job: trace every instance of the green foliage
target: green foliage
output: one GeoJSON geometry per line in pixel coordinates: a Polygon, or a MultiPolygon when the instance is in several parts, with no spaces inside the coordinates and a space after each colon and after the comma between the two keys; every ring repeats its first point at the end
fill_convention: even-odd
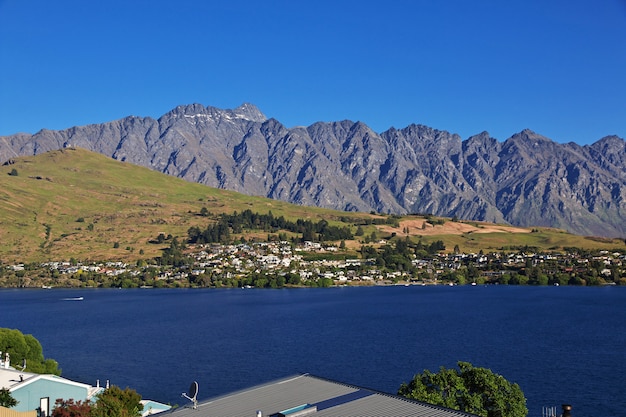
{"type": "Polygon", "coordinates": [[[362,258],[367,259],[376,258],[378,254],[375,248],[371,246],[362,246],[360,250],[362,258]]]}
{"type": "Polygon", "coordinates": [[[8,175],[13,176],[18,176],[18,172],[17,169],[13,168],[8,174],[8,175]]]}
{"type": "Polygon", "coordinates": [[[144,406],[140,403],[141,397],[136,391],[129,388],[123,390],[116,386],[111,386],[99,394],[95,403],[85,402],[80,401],[57,399],[55,403],[55,407],[51,417],[140,417],[144,406]]]}
{"type": "Polygon", "coordinates": [[[171,265],[180,267],[187,264],[192,262],[192,260],[184,254],[185,245],[179,242],[177,238],[173,238],[170,244],[169,248],[164,249],[162,255],[159,259],[160,265],[171,265]]]}
{"type": "Polygon", "coordinates": [[[90,417],[91,413],[92,406],[90,402],[76,401],[72,399],[66,400],[58,398],[55,402],[55,406],[52,412],[52,417],[90,417]]]}
{"type": "Polygon", "coordinates": [[[378,239],[377,233],[374,231],[372,231],[370,235],[366,237],[365,242],[367,243],[372,242],[376,242],[378,239]]]}
{"type": "Polygon", "coordinates": [[[377,264],[383,265],[392,270],[401,271],[409,271],[413,269],[412,262],[412,255],[405,241],[397,240],[394,249],[391,245],[386,245],[382,248],[382,252],[377,255],[377,264]]]}
{"type": "Polygon", "coordinates": [[[0,391],[0,406],[4,407],[9,408],[16,406],[19,402],[13,398],[8,388],[1,388],[0,391]]]}
{"type": "Polygon", "coordinates": [[[26,366],[25,370],[29,372],[60,375],[57,362],[51,359],[44,359],[42,347],[38,340],[31,335],[24,335],[17,329],[0,328],[0,352],[9,353],[11,362],[15,365],[23,363],[24,359],[26,360],[26,366]]]}
{"type": "Polygon", "coordinates": [[[421,241],[415,244],[408,237],[404,239],[395,239],[391,240],[394,244],[387,244],[377,251],[373,246],[362,246],[360,250],[363,259],[374,259],[377,266],[391,270],[410,272],[415,269],[412,262],[415,257],[424,257],[428,255],[433,255],[441,251],[445,250],[445,244],[440,240],[433,242],[429,245],[424,245],[421,241]]]}
{"type": "Polygon", "coordinates": [[[127,387],[123,390],[117,386],[112,385],[98,395],[96,404],[92,407],[90,417],[140,417],[144,406],[140,403],[142,397],[136,391],[127,387]]]}
{"type": "Polygon", "coordinates": [[[275,217],[271,211],[267,214],[254,213],[247,209],[240,213],[222,214],[216,222],[207,226],[205,231],[196,226],[188,228],[188,237],[189,243],[231,243],[231,234],[239,234],[247,230],[260,230],[273,233],[283,230],[302,234],[301,241],[331,241],[354,238],[348,226],[340,227],[330,225],[324,218],[315,223],[310,220],[298,219],[294,222],[287,220],[283,216],[275,217]]]}
{"type": "Polygon", "coordinates": [[[188,229],[188,238],[190,243],[230,243],[230,229],[226,220],[222,219],[214,224],[209,225],[205,230],[201,230],[199,227],[195,226],[188,229]]]}
{"type": "Polygon", "coordinates": [[[485,417],[525,417],[528,413],[525,396],[518,384],[508,382],[503,376],[493,373],[490,369],[475,367],[469,363],[458,361],[459,370],[441,367],[439,373],[433,373],[427,370],[415,376],[409,384],[402,384],[398,392],[401,396],[474,414],[485,417]]]}
{"type": "Polygon", "coordinates": [[[445,223],[445,219],[441,218],[436,219],[431,216],[433,215],[426,215],[425,218],[425,223],[429,223],[434,226],[439,225],[444,225],[445,223]]]}

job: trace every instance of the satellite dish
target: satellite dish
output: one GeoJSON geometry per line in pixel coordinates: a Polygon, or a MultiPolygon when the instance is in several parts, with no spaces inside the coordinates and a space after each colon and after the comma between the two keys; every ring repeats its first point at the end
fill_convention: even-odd
{"type": "Polygon", "coordinates": [[[182,396],[186,398],[191,401],[192,401],[193,405],[193,409],[197,409],[197,401],[198,387],[198,383],[195,381],[193,381],[190,386],[189,389],[189,394],[183,393],[182,392],[182,396]]]}
{"type": "Polygon", "coordinates": [[[193,381],[190,386],[189,391],[189,396],[194,399],[196,399],[198,391],[198,383],[195,381],[193,381]]]}

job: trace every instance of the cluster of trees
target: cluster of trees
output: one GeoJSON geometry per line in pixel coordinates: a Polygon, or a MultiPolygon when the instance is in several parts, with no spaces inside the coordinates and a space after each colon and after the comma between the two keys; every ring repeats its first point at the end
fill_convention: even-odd
{"type": "MultiPolygon", "coordinates": [[[[626,271],[617,263],[613,262],[608,266],[592,252],[582,251],[575,248],[568,248],[567,252],[572,258],[565,257],[545,259],[541,262],[535,262],[529,258],[524,263],[509,265],[505,262],[495,261],[490,255],[486,264],[479,265],[471,261],[466,261],[462,267],[455,271],[448,271],[442,279],[463,284],[467,282],[488,283],[506,285],[579,285],[592,286],[609,284],[626,285],[626,271]],[[481,269],[491,271],[491,276],[485,277],[481,275],[481,269]],[[585,259],[585,263],[579,263],[578,259],[585,259]],[[610,271],[608,275],[603,274],[605,270],[610,271]]],[[[507,256],[503,253],[501,259],[507,256]]]]}
{"type": "MultiPolygon", "coordinates": [[[[257,272],[252,272],[242,277],[229,277],[219,274],[207,273],[189,277],[189,281],[191,286],[225,288],[229,288],[250,286],[257,288],[267,288],[276,289],[288,287],[299,286],[303,284],[299,274],[290,272],[282,273],[261,271],[257,272]]],[[[311,287],[321,287],[325,288],[333,285],[334,281],[329,278],[320,277],[313,280],[307,280],[304,285],[311,287]]]]}
{"type": "Polygon", "coordinates": [[[188,256],[184,252],[186,245],[182,242],[180,242],[177,238],[173,238],[171,242],[169,247],[164,249],[162,253],[162,256],[157,259],[160,265],[171,265],[176,267],[180,267],[186,265],[191,264],[193,260],[188,256]]]}
{"type": "Polygon", "coordinates": [[[42,346],[34,336],[29,334],[25,335],[17,329],[0,328],[0,351],[3,355],[2,360],[8,352],[11,363],[20,367],[25,365],[24,370],[28,372],[60,375],[61,371],[58,368],[58,363],[54,360],[44,358],[42,346]]]}
{"type": "Polygon", "coordinates": [[[365,259],[374,259],[377,266],[391,270],[409,272],[414,271],[415,267],[411,264],[414,257],[423,258],[445,250],[445,245],[443,241],[439,240],[428,245],[424,245],[421,240],[416,243],[412,242],[408,237],[404,239],[395,239],[393,244],[386,244],[379,250],[371,246],[362,246],[360,250],[361,257],[365,259]]]}
{"type": "Polygon", "coordinates": [[[349,226],[340,227],[331,225],[325,220],[321,220],[315,223],[310,220],[300,219],[293,221],[286,220],[283,216],[275,217],[271,211],[266,214],[259,214],[248,209],[240,213],[222,214],[215,223],[209,225],[203,230],[198,227],[191,227],[188,231],[188,243],[231,243],[231,235],[242,233],[246,230],[260,230],[270,233],[275,233],[281,230],[287,231],[301,235],[301,241],[330,241],[346,239],[352,239],[353,235],[349,226]]]}
{"type": "MultiPolygon", "coordinates": [[[[390,215],[383,217],[370,217],[359,220],[359,224],[366,225],[381,225],[385,224],[390,225],[395,227],[399,227],[399,222],[402,217],[397,215],[390,215]]],[[[369,214],[377,214],[372,212],[369,214]]],[[[347,221],[342,219],[342,221],[347,222],[347,221]]]]}
{"type": "Polygon", "coordinates": [[[525,396],[518,384],[507,381],[503,376],[494,373],[488,368],[474,367],[470,362],[457,362],[459,369],[448,369],[441,367],[439,373],[433,373],[427,370],[420,374],[415,375],[412,381],[408,384],[402,384],[398,391],[398,395],[417,400],[485,417],[525,417],[528,413],[525,396]]]}

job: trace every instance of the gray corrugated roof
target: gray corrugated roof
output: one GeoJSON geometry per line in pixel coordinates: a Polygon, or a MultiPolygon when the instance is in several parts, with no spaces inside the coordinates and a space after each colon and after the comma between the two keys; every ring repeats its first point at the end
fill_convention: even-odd
{"type": "Polygon", "coordinates": [[[466,413],[405,399],[400,397],[304,374],[278,380],[237,392],[200,402],[196,409],[189,407],[181,407],[170,411],[177,417],[255,417],[257,410],[262,411],[264,417],[304,404],[316,405],[318,410],[312,417],[336,417],[340,416],[369,417],[379,416],[392,417],[396,416],[411,417],[460,417],[473,416],[466,413]]]}

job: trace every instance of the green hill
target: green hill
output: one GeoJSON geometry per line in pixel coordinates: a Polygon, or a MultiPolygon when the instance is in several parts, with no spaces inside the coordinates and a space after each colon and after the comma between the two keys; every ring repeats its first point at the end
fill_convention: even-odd
{"type": "MultiPolygon", "coordinates": [[[[17,158],[0,167],[0,262],[7,263],[76,259],[83,260],[132,260],[159,256],[164,246],[151,243],[160,233],[184,238],[191,226],[206,227],[211,219],[200,215],[203,210],[213,214],[239,212],[247,209],[261,213],[271,212],[291,220],[308,219],[316,222],[322,218],[332,223],[342,221],[354,224],[381,217],[373,214],[351,213],[295,205],[259,197],[253,197],[189,182],[81,149],[68,148],[31,157],[17,158]]],[[[491,250],[524,245],[556,249],[569,246],[605,249],[624,248],[624,242],[617,239],[589,239],[550,229],[533,230],[475,222],[455,222],[443,219],[424,225],[425,217],[405,216],[389,224],[364,226],[366,236],[374,233],[377,237],[408,236],[426,241],[443,240],[449,250],[456,245],[466,251],[491,250]]],[[[347,248],[357,249],[363,243],[356,241],[347,242],[347,248]]],[[[267,233],[256,233],[259,239],[267,238],[267,233]]]]}
{"type": "Polygon", "coordinates": [[[83,260],[125,260],[158,256],[163,246],[148,243],[161,233],[185,237],[189,226],[207,227],[209,219],[198,215],[204,207],[211,213],[230,213],[247,209],[262,212],[271,210],[273,214],[312,219],[332,218],[337,214],[328,210],[302,207],[264,198],[253,197],[189,182],[141,167],[122,162],[82,149],[68,148],[31,157],[16,158],[0,168],[0,259],[3,263],[54,260],[67,260],[71,257],[83,260]]]}

